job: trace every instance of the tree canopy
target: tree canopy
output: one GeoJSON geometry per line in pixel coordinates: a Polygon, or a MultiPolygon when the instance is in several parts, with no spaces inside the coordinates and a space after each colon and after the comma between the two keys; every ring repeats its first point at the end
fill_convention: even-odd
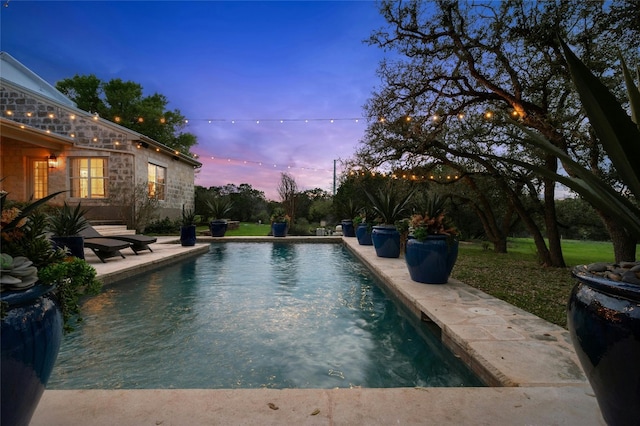
{"type": "Polygon", "coordinates": [[[77,75],[71,78],[64,79],[56,83],[56,88],[71,99],[80,109],[95,113],[104,118],[135,131],[185,154],[193,155],[189,150],[198,143],[195,135],[183,131],[185,124],[185,118],[178,109],[167,110],[168,101],[165,96],[155,93],[149,96],[144,96],[142,86],[135,82],[116,79],[104,82],[92,74],[83,76],[77,75]]]}
{"type": "MultiPolygon", "coordinates": [[[[568,73],[556,36],[569,41],[587,64],[623,99],[623,86],[616,55],[619,48],[631,63],[637,59],[640,36],[640,13],[635,2],[627,0],[605,2],[459,1],[438,0],[431,2],[381,2],[380,10],[389,25],[372,33],[369,42],[395,54],[380,64],[379,73],[383,83],[364,107],[371,124],[356,159],[368,167],[411,170],[432,168],[443,165],[460,171],[460,182],[468,187],[467,196],[487,219],[494,204],[481,199],[489,181],[509,203],[509,209],[500,208],[502,218],[493,214],[492,224],[506,238],[507,215],[511,208],[518,214],[534,239],[541,261],[546,265],[563,266],[555,207],[556,182],[499,159],[514,158],[551,170],[572,173],[555,158],[520,142],[528,137],[522,128],[535,131],[596,173],[615,181],[616,176],[591,130],[568,73]],[[544,230],[536,223],[535,214],[543,218],[544,230]]],[[[616,224],[602,215],[615,243],[624,245],[629,242],[614,239],[616,224]]]]}

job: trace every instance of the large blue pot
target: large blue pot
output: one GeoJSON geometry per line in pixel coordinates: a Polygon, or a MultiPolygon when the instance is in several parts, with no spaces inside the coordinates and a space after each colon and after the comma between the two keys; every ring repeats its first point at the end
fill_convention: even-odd
{"type": "Polygon", "coordinates": [[[394,225],[379,225],[373,227],[371,235],[373,244],[378,257],[393,258],[398,258],[400,254],[400,234],[394,225]]]}
{"type": "Polygon", "coordinates": [[[180,241],[182,246],[194,246],[197,240],[196,235],[196,225],[190,225],[188,226],[181,226],[180,231],[180,241]]]}
{"type": "Polygon", "coordinates": [[[360,245],[373,245],[371,234],[371,232],[369,229],[369,225],[365,223],[360,223],[356,230],[356,237],[360,245]]]}
{"type": "Polygon", "coordinates": [[[272,235],[275,237],[285,237],[287,234],[287,229],[288,225],[287,222],[275,222],[273,223],[272,224],[272,235]]]}
{"type": "Polygon", "coordinates": [[[596,396],[604,420],[610,425],[637,425],[640,417],[640,286],[606,279],[589,273],[583,265],[573,269],[573,274],[579,281],[574,287],[570,296],[567,313],[568,328],[578,357],[596,396]]]}
{"type": "Polygon", "coordinates": [[[355,229],[352,220],[343,220],[341,221],[342,231],[343,235],[347,237],[356,237],[355,229]]]}
{"type": "Polygon", "coordinates": [[[228,224],[226,220],[214,220],[209,223],[210,232],[212,237],[224,237],[225,234],[227,229],[228,224]]]}
{"type": "Polygon", "coordinates": [[[412,280],[423,283],[434,284],[443,284],[447,283],[450,274],[457,259],[459,241],[444,235],[429,235],[426,240],[421,241],[411,238],[407,241],[405,256],[405,260],[412,280]]]}
{"type": "Polygon", "coordinates": [[[33,287],[23,291],[4,291],[0,295],[3,305],[6,301],[6,314],[1,322],[0,347],[1,356],[0,361],[1,425],[28,425],[47,384],[56,360],[62,339],[63,321],[59,306],[49,294],[53,290],[52,286],[37,284],[33,287]]]}

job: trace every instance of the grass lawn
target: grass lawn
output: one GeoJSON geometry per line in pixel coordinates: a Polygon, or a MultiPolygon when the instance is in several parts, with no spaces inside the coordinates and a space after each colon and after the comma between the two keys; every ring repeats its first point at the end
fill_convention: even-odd
{"type": "Polygon", "coordinates": [[[238,229],[232,230],[227,230],[224,236],[266,236],[269,234],[271,226],[267,224],[247,223],[241,222],[238,229]]]}
{"type": "Polygon", "coordinates": [[[452,277],[521,308],[551,322],[566,328],[566,304],[575,282],[571,275],[571,268],[576,265],[601,261],[612,262],[614,258],[612,242],[562,240],[563,254],[568,268],[544,268],[538,264],[533,240],[527,238],[509,239],[507,254],[497,254],[490,250],[483,250],[480,243],[461,243],[459,257],[452,273],[452,277]]]}

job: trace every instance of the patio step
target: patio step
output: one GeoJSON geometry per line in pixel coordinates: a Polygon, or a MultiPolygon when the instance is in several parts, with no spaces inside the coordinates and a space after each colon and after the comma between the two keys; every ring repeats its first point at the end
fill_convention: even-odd
{"type": "Polygon", "coordinates": [[[131,235],[135,234],[135,230],[131,229],[131,230],[127,229],[126,225],[93,225],[94,229],[107,238],[110,235],[131,235]]]}

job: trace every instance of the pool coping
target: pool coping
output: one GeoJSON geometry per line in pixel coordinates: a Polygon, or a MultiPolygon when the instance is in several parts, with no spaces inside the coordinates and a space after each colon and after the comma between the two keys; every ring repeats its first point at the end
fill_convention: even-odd
{"type": "Polygon", "coordinates": [[[176,237],[158,239],[160,244],[154,244],[154,252],[101,263],[88,254],[87,259],[98,271],[99,277],[107,284],[157,267],[208,251],[210,242],[263,242],[270,241],[342,243],[374,272],[390,292],[415,315],[433,326],[445,345],[464,361],[491,387],[473,388],[316,389],[252,390],[209,389],[161,390],[46,390],[34,416],[31,425],[118,424],[239,424],[355,424],[424,423],[426,419],[438,424],[561,424],[604,425],[593,393],[580,367],[566,330],[453,279],[447,285],[429,285],[412,282],[403,259],[377,258],[373,246],[360,246],[355,238],[334,237],[247,237],[199,238],[195,247],[180,247],[176,237]]]}

